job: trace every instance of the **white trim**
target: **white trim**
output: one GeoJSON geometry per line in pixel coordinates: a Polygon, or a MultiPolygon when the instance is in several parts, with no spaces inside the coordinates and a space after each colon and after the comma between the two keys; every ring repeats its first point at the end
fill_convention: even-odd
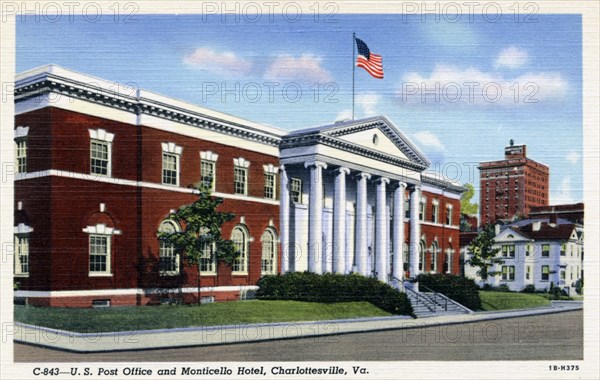
{"type": "MultiPolygon", "coordinates": [[[[439,223],[436,223],[424,221],[420,221],[420,224],[423,225],[427,225],[437,227],[443,227],[443,228],[459,230],[460,229],[459,226],[451,225],[451,226],[439,223]]],[[[406,218],[405,221],[406,223],[406,218]]]]}
{"type": "Polygon", "coordinates": [[[201,150],[200,155],[201,160],[205,161],[209,161],[216,162],[218,159],[219,155],[211,151],[202,151],[201,150]]]}
{"type": "Polygon", "coordinates": [[[247,169],[250,165],[250,161],[249,161],[242,157],[238,157],[240,158],[233,158],[234,166],[245,168],[247,169]]]}
{"type": "Polygon", "coordinates": [[[272,165],[274,164],[269,164],[267,165],[263,165],[263,169],[265,173],[276,174],[279,172],[279,167],[272,165]]]}
{"type": "Polygon", "coordinates": [[[115,135],[113,133],[109,133],[105,130],[103,129],[99,129],[95,130],[89,129],[89,134],[91,139],[112,143],[115,135]]]}
{"type": "Polygon", "coordinates": [[[16,140],[22,138],[24,138],[28,136],[29,127],[18,126],[14,131],[14,139],[16,140]]]}
{"type": "Polygon", "coordinates": [[[162,152],[166,153],[170,153],[178,155],[181,155],[182,153],[183,148],[171,142],[161,142],[162,152]]]}
{"type": "Polygon", "coordinates": [[[33,228],[20,222],[18,226],[14,226],[14,234],[27,234],[33,232],[34,230],[33,228]]]}
{"type": "Polygon", "coordinates": [[[115,229],[111,227],[107,227],[106,224],[98,224],[94,226],[88,226],[82,229],[82,231],[89,234],[110,235],[119,235],[122,233],[121,230],[115,229]]]}
{"type": "MultiPolygon", "coordinates": [[[[167,288],[163,289],[159,288],[149,288],[145,289],[139,288],[132,288],[130,289],[104,289],[82,290],[54,291],[38,291],[18,290],[14,292],[14,297],[40,298],[53,297],[72,297],[95,296],[99,297],[104,296],[133,295],[140,295],[158,293],[162,290],[166,290],[172,292],[180,292],[179,288],[175,289],[167,288]]],[[[224,292],[250,290],[257,290],[259,287],[255,285],[242,285],[238,286],[229,286],[203,287],[199,288],[201,292],[224,292]]],[[[180,288],[183,293],[197,293],[198,289],[194,286],[189,288],[180,288]]]]}
{"type": "MultiPolygon", "coordinates": [[[[76,179],[100,182],[118,185],[149,188],[183,193],[194,194],[196,190],[187,188],[171,186],[148,182],[130,180],[112,177],[99,176],[90,174],[78,173],[53,169],[43,171],[15,174],[15,181],[39,178],[53,176],[76,179]]],[[[262,198],[217,192],[212,195],[226,199],[241,200],[274,205],[279,205],[279,201],[262,198]]]]}
{"type": "Polygon", "coordinates": [[[424,184],[421,185],[421,190],[422,192],[426,192],[432,194],[442,195],[442,196],[447,198],[460,200],[460,194],[456,194],[450,191],[434,187],[430,185],[424,184]]]}

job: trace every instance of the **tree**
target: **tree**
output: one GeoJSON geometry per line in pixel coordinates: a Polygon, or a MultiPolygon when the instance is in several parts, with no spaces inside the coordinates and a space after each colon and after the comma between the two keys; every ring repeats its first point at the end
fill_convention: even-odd
{"type": "Polygon", "coordinates": [[[469,183],[466,183],[463,185],[467,190],[461,194],[461,213],[470,215],[474,215],[478,213],[478,203],[471,203],[471,199],[473,198],[475,191],[473,184],[469,183]]]}
{"type": "Polygon", "coordinates": [[[179,222],[184,227],[183,231],[167,232],[158,232],[158,238],[174,247],[176,253],[187,259],[188,264],[196,265],[198,272],[198,302],[200,302],[200,263],[206,251],[206,247],[213,247],[213,253],[216,257],[217,262],[221,261],[228,265],[232,264],[239,254],[231,240],[223,239],[221,235],[221,226],[235,217],[233,213],[217,211],[218,206],[223,202],[223,198],[213,197],[209,188],[202,184],[195,186],[199,199],[191,204],[183,206],[169,216],[170,219],[179,222]]]}
{"type": "Polygon", "coordinates": [[[469,246],[469,250],[471,257],[466,262],[471,266],[480,268],[477,273],[485,283],[489,276],[494,276],[500,273],[491,270],[494,264],[499,264],[505,261],[497,256],[500,251],[500,248],[494,245],[494,226],[487,224],[482,230],[473,240],[469,246]]]}

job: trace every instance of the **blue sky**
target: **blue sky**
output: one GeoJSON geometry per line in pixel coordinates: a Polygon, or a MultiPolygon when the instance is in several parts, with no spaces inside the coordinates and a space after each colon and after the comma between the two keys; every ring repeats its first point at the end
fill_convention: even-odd
{"type": "Polygon", "coordinates": [[[356,118],[384,114],[414,140],[433,162],[432,168],[461,182],[472,182],[478,187],[478,171],[472,169],[478,162],[503,158],[503,149],[511,139],[527,145],[528,156],[551,166],[551,203],[577,202],[583,199],[582,62],[582,36],[581,17],[577,15],[536,15],[536,23],[515,22],[511,14],[492,24],[477,16],[452,23],[429,14],[424,23],[420,16],[386,15],[336,15],[324,23],[323,17],[317,22],[307,15],[293,24],[278,16],[271,20],[264,15],[258,22],[229,15],[224,22],[219,16],[136,15],[137,22],[115,23],[110,16],[93,23],[80,18],[46,22],[31,18],[17,19],[17,72],[51,63],[110,80],[126,83],[241,117],[289,130],[325,124],[352,116],[352,31],[367,43],[371,51],[382,56],[385,75],[383,80],[374,79],[358,67],[355,72],[355,100],[356,118]]]}

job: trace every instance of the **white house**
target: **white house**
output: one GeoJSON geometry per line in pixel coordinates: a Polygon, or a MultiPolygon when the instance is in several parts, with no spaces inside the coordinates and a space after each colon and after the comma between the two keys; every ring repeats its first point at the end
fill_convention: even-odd
{"type": "MultiPolygon", "coordinates": [[[[495,242],[500,249],[499,255],[504,261],[500,264],[496,264],[490,269],[498,275],[488,277],[486,282],[492,286],[507,285],[512,291],[521,291],[528,285],[534,285],[536,289],[549,289],[552,284],[563,289],[569,294],[573,294],[576,282],[582,278],[583,268],[583,227],[568,222],[552,223],[547,220],[529,220],[502,227],[496,225],[496,232],[495,242]]],[[[465,265],[465,276],[474,279],[481,287],[484,283],[477,273],[480,268],[470,266],[467,261],[465,265]]],[[[468,261],[469,255],[468,246],[461,248],[467,251],[465,256],[468,261]]]]}

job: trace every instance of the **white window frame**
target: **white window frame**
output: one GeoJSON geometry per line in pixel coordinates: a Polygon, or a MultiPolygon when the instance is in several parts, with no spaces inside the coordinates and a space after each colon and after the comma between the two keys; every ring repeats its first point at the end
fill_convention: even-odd
{"type": "Polygon", "coordinates": [[[248,275],[249,259],[249,248],[250,238],[249,233],[246,227],[242,225],[238,225],[233,228],[231,235],[231,240],[233,241],[236,248],[241,254],[236,258],[232,264],[232,275],[248,275]],[[236,240],[236,231],[238,231],[241,233],[242,241],[240,242],[236,240]]]}
{"type": "Polygon", "coordinates": [[[542,281],[546,282],[550,280],[550,266],[548,265],[543,265],[541,266],[540,277],[540,281],[542,281]],[[547,274],[546,272],[547,278],[545,279],[543,278],[544,274],[544,268],[547,268],[547,274]]]}
{"type": "Polygon", "coordinates": [[[217,167],[216,163],[218,159],[219,155],[214,153],[211,151],[204,151],[200,153],[200,157],[201,161],[200,166],[200,170],[201,182],[205,183],[206,176],[204,172],[205,165],[211,167],[212,174],[210,186],[207,187],[213,192],[216,190],[217,174],[217,167]]]}
{"type": "Polygon", "coordinates": [[[542,244],[541,247],[541,257],[550,257],[551,244],[542,244]],[[545,251],[544,249],[545,245],[548,249],[545,251]],[[545,253],[546,252],[548,253],[545,253]]]}
{"type": "Polygon", "coordinates": [[[277,175],[279,168],[271,164],[263,165],[264,173],[264,197],[268,199],[277,199],[277,175]],[[269,190],[271,193],[269,197],[269,193],[268,195],[269,190]]]}
{"type": "Polygon", "coordinates": [[[20,138],[15,140],[15,161],[17,169],[17,173],[27,173],[27,138],[20,138]]]}
{"type": "Polygon", "coordinates": [[[426,203],[427,205],[426,197],[421,197],[419,204],[419,221],[425,221],[426,215],[426,203]]]}
{"type": "Polygon", "coordinates": [[[530,265],[526,265],[525,268],[525,279],[527,280],[531,280],[532,278],[531,273],[532,275],[532,266],[530,265]]]}
{"type": "Polygon", "coordinates": [[[449,205],[446,205],[446,225],[452,225],[452,217],[453,207],[451,204],[447,204],[449,205]]]}
{"type": "Polygon", "coordinates": [[[503,265],[501,269],[501,277],[503,281],[505,281],[510,282],[515,281],[515,266],[513,265],[503,265]]]}
{"type": "Polygon", "coordinates": [[[29,277],[30,269],[30,249],[29,251],[30,244],[30,240],[29,233],[19,233],[14,235],[14,277],[29,277]],[[26,266],[26,270],[22,270],[24,266],[26,266]]]}
{"type": "Polygon", "coordinates": [[[162,151],[162,156],[161,163],[162,161],[161,180],[161,184],[169,186],[180,186],[180,181],[181,165],[180,167],[181,156],[183,148],[171,142],[161,143],[162,151]],[[170,169],[165,169],[165,157],[171,157],[175,158],[175,183],[165,183],[165,170],[173,171],[170,169]]]}
{"type": "Polygon", "coordinates": [[[92,233],[88,235],[88,243],[89,263],[88,268],[89,272],[89,276],[104,276],[112,274],[111,267],[111,246],[112,242],[111,235],[103,234],[92,233]],[[104,255],[100,255],[96,253],[92,255],[92,239],[105,239],[106,251],[104,255]],[[92,256],[105,256],[105,270],[92,270],[92,256]]]}
{"type": "Polygon", "coordinates": [[[268,275],[275,274],[277,273],[278,239],[276,232],[271,228],[267,228],[261,237],[261,275],[268,275]],[[267,240],[267,238],[271,240],[267,240]]]}
{"type": "Polygon", "coordinates": [[[504,244],[501,249],[502,251],[502,257],[509,258],[513,258],[515,257],[516,247],[514,244],[504,244]]]}
{"type": "Polygon", "coordinates": [[[216,257],[216,247],[214,243],[210,244],[205,244],[202,250],[199,262],[200,268],[200,272],[201,276],[212,276],[216,275],[217,262],[216,257]]]}
{"type": "Polygon", "coordinates": [[[450,248],[447,248],[446,251],[446,262],[447,268],[446,273],[451,273],[452,271],[452,262],[454,253],[454,249],[450,248]]]}
{"type": "Polygon", "coordinates": [[[437,273],[438,267],[438,248],[439,248],[438,244],[435,240],[431,245],[430,250],[431,255],[430,270],[432,272],[437,273]]]}
{"type": "Polygon", "coordinates": [[[290,181],[290,192],[291,198],[294,203],[302,204],[303,196],[302,188],[303,184],[301,179],[296,177],[292,177],[290,181]],[[297,193],[297,198],[296,196],[297,193]]]}
{"type": "MultiPolygon", "coordinates": [[[[159,252],[158,250],[159,274],[161,276],[175,276],[180,274],[180,255],[175,252],[175,247],[171,244],[159,239],[159,252]],[[163,267],[161,263],[162,259],[167,257],[174,261],[175,270],[163,270],[163,267]]],[[[181,231],[179,224],[172,220],[167,219],[162,221],[159,227],[159,232],[163,232],[162,229],[167,224],[171,226],[175,232],[181,231]]]]}
{"type": "Polygon", "coordinates": [[[83,232],[88,234],[88,277],[99,277],[112,276],[112,244],[113,242],[112,235],[120,235],[121,231],[112,227],[109,227],[104,224],[98,224],[94,226],[88,226],[82,229],[83,232]],[[106,271],[91,271],[91,236],[98,237],[106,237],[107,241],[107,246],[106,271]]]}
{"type": "Polygon", "coordinates": [[[250,162],[242,157],[233,159],[234,163],[233,193],[237,195],[247,196],[248,192],[249,170],[250,162]],[[238,192],[238,184],[242,183],[243,189],[242,193],[238,192]],[[243,182],[240,182],[238,177],[243,173],[243,182]]]}
{"type": "Polygon", "coordinates": [[[90,138],[90,174],[97,176],[108,177],[112,177],[112,144],[115,135],[113,133],[109,133],[103,129],[92,130],[88,130],[90,138]],[[92,164],[93,160],[101,160],[93,157],[94,148],[93,148],[94,144],[102,145],[106,146],[107,155],[106,162],[106,173],[100,173],[93,170],[94,166],[92,164]]]}

